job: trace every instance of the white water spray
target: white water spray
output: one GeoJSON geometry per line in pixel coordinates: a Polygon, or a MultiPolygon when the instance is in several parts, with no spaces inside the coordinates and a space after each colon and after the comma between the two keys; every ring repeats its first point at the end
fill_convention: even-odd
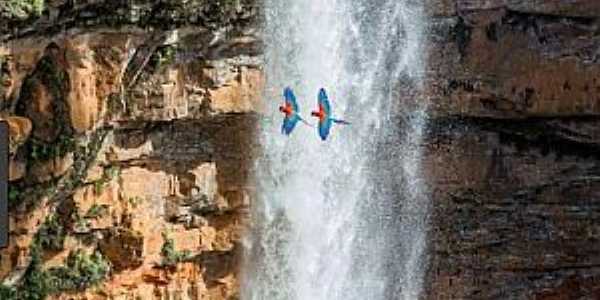
{"type": "Polygon", "coordinates": [[[300,124],[289,138],[281,135],[278,122],[263,122],[260,137],[264,153],[257,161],[258,198],[253,208],[252,227],[248,237],[244,268],[242,298],[256,300],[417,299],[421,293],[425,268],[426,230],[428,207],[427,191],[420,173],[420,144],[426,121],[424,107],[410,108],[402,103],[397,91],[405,86],[418,86],[422,68],[422,9],[419,4],[404,0],[265,0],[266,26],[265,30],[267,87],[265,95],[268,111],[265,120],[280,120],[281,116],[277,108],[281,101],[283,88],[288,85],[296,91],[303,116],[307,117],[316,106],[317,92],[322,87],[328,91],[335,116],[353,122],[350,126],[334,126],[328,142],[322,142],[314,129],[300,124]]]}

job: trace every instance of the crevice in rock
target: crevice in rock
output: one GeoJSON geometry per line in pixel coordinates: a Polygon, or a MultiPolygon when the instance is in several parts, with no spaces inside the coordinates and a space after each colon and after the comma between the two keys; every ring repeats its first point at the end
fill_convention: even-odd
{"type": "Polygon", "coordinates": [[[448,117],[431,119],[428,134],[433,140],[442,138],[446,132],[455,131],[455,132],[468,131],[472,128],[499,134],[501,143],[513,144],[520,149],[535,148],[546,154],[552,152],[559,156],[564,155],[573,155],[583,157],[593,157],[600,158],[600,118],[596,117],[530,117],[522,119],[500,119],[480,117],[448,117]]]}

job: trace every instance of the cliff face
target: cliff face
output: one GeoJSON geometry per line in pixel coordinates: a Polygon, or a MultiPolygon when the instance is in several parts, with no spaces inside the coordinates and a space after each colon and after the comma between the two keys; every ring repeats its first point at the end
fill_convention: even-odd
{"type": "Polygon", "coordinates": [[[429,299],[595,299],[600,297],[599,278],[600,136],[600,65],[598,59],[600,44],[600,1],[500,1],[429,0],[427,5],[430,18],[428,75],[426,89],[432,103],[430,129],[424,158],[425,170],[429,179],[433,202],[428,295],[429,299]]]}
{"type": "Polygon", "coordinates": [[[10,247],[0,251],[0,299],[39,299],[48,294],[51,299],[237,299],[239,240],[252,189],[249,184],[249,163],[255,148],[253,136],[262,88],[260,55],[261,43],[257,38],[258,8],[253,1],[17,1],[11,0],[0,4],[0,99],[2,118],[9,121],[11,134],[10,187],[10,247]]]}
{"type": "MultiPolygon", "coordinates": [[[[0,299],[38,299],[47,294],[52,299],[237,299],[240,234],[252,192],[248,165],[256,146],[253,137],[262,83],[260,41],[257,37],[258,8],[253,1],[121,1],[11,0],[0,3],[0,99],[2,118],[9,121],[11,132],[10,247],[0,252],[0,299]]],[[[424,96],[431,101],[430,124],[423,161],[433,201],[427,293],[429,299],[594,299],[599,297],[600,193],[600,64],[600,4],[595,1],[427,0],[429,57],[424,96]]]]}

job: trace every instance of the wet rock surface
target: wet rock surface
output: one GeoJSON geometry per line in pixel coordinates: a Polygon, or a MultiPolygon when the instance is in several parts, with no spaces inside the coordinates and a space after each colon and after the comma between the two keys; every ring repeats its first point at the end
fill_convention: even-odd
{"type": "Polygon", "coordinates": [[[600,6],[594,1],[435,1],[430,1],[429,61],[426,93],[432,104],[427,138],[424,143],[424,170],[428,180],[433,204],[429,250],[430,256],[426,299],[595,299],[599,297],[598,224],[600,185],[600,129],[598,87],[600,76],[598,57],[600,46],[600,6]]]}
{"type": "Polygon", "coordinates": [[[598,228],[598,204],[595,200],[600,192],[597,148],[544,137],[519,136],[505,130],[497,130],[477,121],[461,122],[454,120],[452,127],[445,124],[434,132],[425,154],[427,172],[436,176],[431,185],[435,207],[432,218],[435,225],[431,233],[431,245],[432,257],[430,273],[432,277],[431,298],[457,299],[531,299],[541,295],[557,293],[566,299],[580,299],[569,295],[593,296],[597,292],[585,288],[562,291],[562,284],[569,280],[584,281],[597,276],[598,228]]]}

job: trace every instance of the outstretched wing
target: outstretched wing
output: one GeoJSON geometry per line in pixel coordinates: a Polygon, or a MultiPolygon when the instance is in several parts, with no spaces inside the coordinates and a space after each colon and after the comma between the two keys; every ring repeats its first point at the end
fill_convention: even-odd
{"type": "Polygon", "coordinates": [[[291,88],[287,87],[284,90],[284,96],[286,104],[287,105],[291,106],[294,112],[297,113],[299,110],[298,104],[297,103],[296,98],[291,88]]]}
{"type": "Polygon", "coordinates": [[[296,125],[301,119],[297,114],[292,114],[294,115],[287,116],[284,118],[281,130],[283,134],[288,135],[292,132],[296,125]]]}
{"type": "Polygon", "coordinates": [[[331,109],[327,94],[325,90],[326,89],[321,88],[319,92],[318,99],[319,109],[324,111],[323,112],[325,113],[325,117],[328,118],[331,116],[331,109]]]}
{"type": "Polygon", "coordinates": [[[318,129],[320,138],[324,141],[326,140],[329,134],[332,124],[332,119],[328,118],[326,118],[319,121],[318,129]]]}

